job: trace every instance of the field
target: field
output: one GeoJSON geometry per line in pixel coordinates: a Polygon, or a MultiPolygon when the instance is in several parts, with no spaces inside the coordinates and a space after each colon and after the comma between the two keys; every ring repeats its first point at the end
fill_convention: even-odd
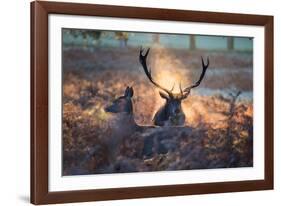
{"type": "Polygon", "coordinates": [[[93,50],[77,47],[65,47],[63,53],[63,175],[73,175],[126,172],[142,172],[172,170],[205,169],[239,167],[253,167],[253,132],[252,53],[235,51],[230,52],[216,51],[192,51],[180,49],[171,49],[159,47],[152,48],[148,61],[156,80],[169,89],[176,82],[175,91],[179,91],[178,83],[187,86],[196,81],[201,71],[201,57],[210,59],[210,66],[200,86],[191,91],[190,95],[181,103],[187,119],[184,127],[152,127],[152,117],[164,101],[159,95],[158,90],[148,80],[144,73],[138,60],[139,48],[97,48],[93,50]],[[122,95],[127,86],[132,86],[134,90],[133,102],[134,106],[134,119],[141,129],[130,132],[118,114],[106,113],[104,108],[111,104],[113,100],[122,95]]]}

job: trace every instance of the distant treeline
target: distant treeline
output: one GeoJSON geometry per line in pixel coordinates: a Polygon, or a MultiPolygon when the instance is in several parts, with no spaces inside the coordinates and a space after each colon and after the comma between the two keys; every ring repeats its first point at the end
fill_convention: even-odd
{"type": "Polygon", "coordinates": [[[245,51],[253,51],[253,39],[249,37],[237,37],[215,36],[192,35],[174,34],[159,34],[151,33],[131,32],[109,31],[90,30],[80,29],[63,29],[62,34],[63,46],[67,47],[76,46],[80,46],[85,48],[106,47],[122,47],[120,48],[130,47],[149,46],[153,44],[157,44],[164,47],[195,50],[199,49],[208,50],[223,50],[230,51],[234,50],[245,51]]]}

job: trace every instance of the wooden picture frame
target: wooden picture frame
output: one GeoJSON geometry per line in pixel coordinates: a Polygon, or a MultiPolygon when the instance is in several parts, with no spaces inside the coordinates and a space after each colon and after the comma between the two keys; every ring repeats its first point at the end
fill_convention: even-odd
{"type": "Polygon", "coordinates": [[[156,197],[199,194],[229,192],[260,190],[264,190],[273,189],[273,80],[273,16],[224,13],[193,11],[163,9],[97,5],[89,4],[65,3],[39,1],[31,2],[31,202],[34,204],[45,204],[89,201],[108,200],[134,198],[156,197]],[[264,67],[265,71],[264,81],[265,97],[264,108],[265,106],[265,118],[264,122],[265,126],[264,167],[264,180],[255,180],[224,182],[189,184],[125,188],[82,190],[50,192],[48,188],[48,133],[48,113],[49,109],[48,98],[48,31],[48,15],[57,14],[90,16],[111,17],[141,19],[158,20],[199,22],[220,24],[249,25],[263,26],[265,33],[264,67]]]}

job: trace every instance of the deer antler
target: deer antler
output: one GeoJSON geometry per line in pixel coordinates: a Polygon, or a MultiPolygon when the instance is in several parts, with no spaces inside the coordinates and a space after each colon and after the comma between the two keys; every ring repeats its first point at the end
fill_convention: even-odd
{"type": "Polygon", "coordinates": [[[180,93],[183,97],[184,94],[181,86],[181,81],[179,84],[180,92],[180,93]]]}
{"type": "Polygon", "coordinates": [[[205,64],[203,59],[201,56],[202,66],[202,72],[198,81],[194,84],[184,89],[184,92],[190,92],[191,89],[199,86],[202,80],[203,79],[207,69],[209,65],[209,56],[207,59],[207,64],[205,64]]]}
{"type": "Polygon", "coordinates": [[[149,53],[150,48],[148,48],[146,52],[143,55],[143,49],[141,48],[140,47],[139,60],[143,68],[146,75],[150,81],[152,83],[157,87],[162,90],[166,92],[169,96],[172,96],[172,91],[173,90],[174,86],[173,86],[172,90],[171,90],[169,90],[163,87],[156,82],[152,77],[151,73],[151,69],[148,69],[146,62],[147,57],[149,53]]]}

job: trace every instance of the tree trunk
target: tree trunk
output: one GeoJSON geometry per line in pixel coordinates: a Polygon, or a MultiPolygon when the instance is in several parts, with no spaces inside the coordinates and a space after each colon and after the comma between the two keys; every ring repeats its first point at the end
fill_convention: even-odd
{"type": "Polygon", "coordinates": [[[196,45],[195,36],[194,35],[190,35],[190,50],[196,50],[196,45]]]}
{"type": "Polygon", "coordinates": [[[227,37],[227,47],[228,51],[233,51],[234,49],[234,38],[232,37],[227,37]]]}
{"type": "Polygon", "coordinates": [[[158,44],[160,41],[160,35],[158,34],[153,34],[153,42],[158,44]]]}

